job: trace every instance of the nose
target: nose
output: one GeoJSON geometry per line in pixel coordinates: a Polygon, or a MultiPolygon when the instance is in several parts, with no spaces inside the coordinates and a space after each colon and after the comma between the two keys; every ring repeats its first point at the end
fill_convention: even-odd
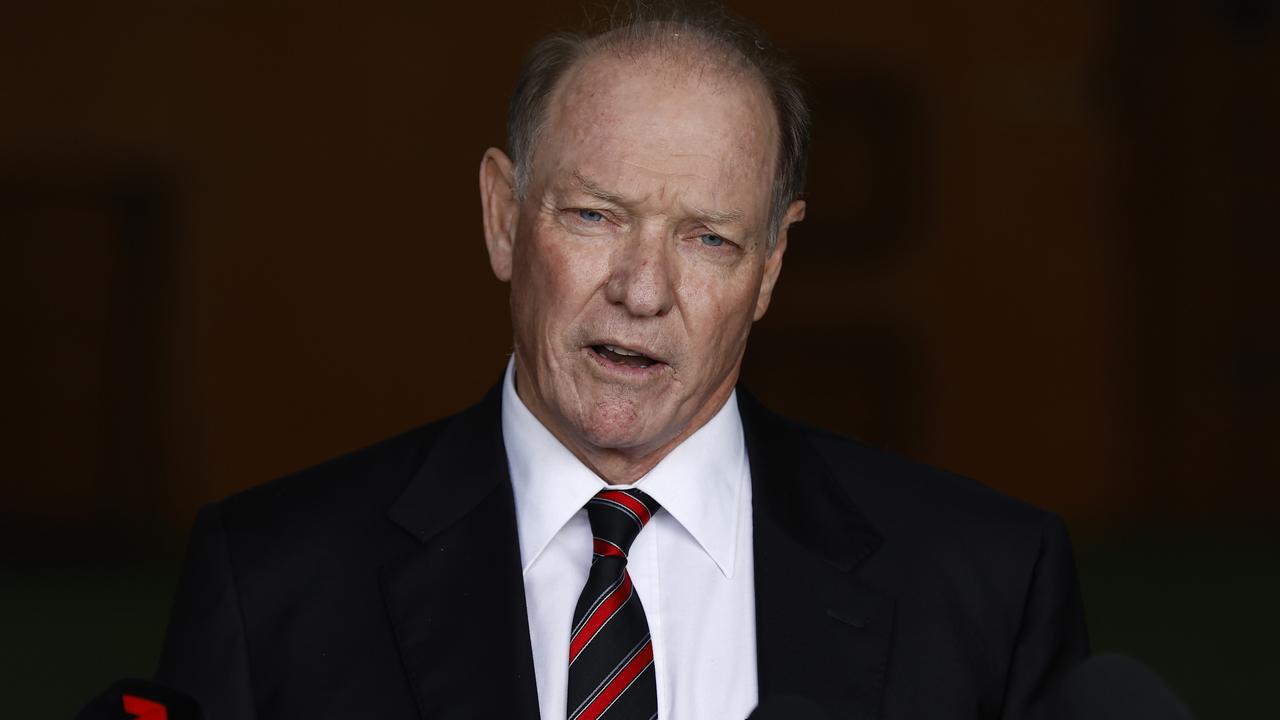
{"type": "Polygon", "coordinates": [[[672,267],[669,244],[657,233],[628,237],[611,256],[610,276],[605,289],[609,303],[622,306],[633,316],[648,317],[664,315],[671,309],[675,295],[675,274],[672,267]]]}

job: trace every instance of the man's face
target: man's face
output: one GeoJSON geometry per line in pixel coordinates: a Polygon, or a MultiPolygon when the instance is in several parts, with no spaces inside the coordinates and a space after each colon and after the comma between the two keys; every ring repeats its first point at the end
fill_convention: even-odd
{"type": "MultiPolygon", "coordinates": [[[[527,198],[511,211],[511,244],[492,259],[499,278],[509,274],[519,394],[532,411],[572,450],[642,456],[668,448],[705,422],[723,405],[736,381],[750,325],[765,312],[786,242],[770,253],[768,247],[769,207],[776,149],[776,126],[769,99],[760,84],[745,74],[734,76],[652,60],[603,56],[586,61],[567,76],[554,97],[547,125],[536,149],[527,198]]],[[[787,221],[795,219],[803,205],[797,204],[787,221]]]]}

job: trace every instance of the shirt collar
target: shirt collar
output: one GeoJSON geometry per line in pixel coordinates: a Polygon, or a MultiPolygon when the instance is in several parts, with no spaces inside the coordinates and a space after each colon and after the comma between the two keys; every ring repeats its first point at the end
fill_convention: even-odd
{"type": "MultiPolygon", "coordinates": [[[[743,488],[749,480],[747,457],[735,391],[715,416],[665,456],[651,471],[631,486],[650,494],[699,544],[727,578],[734,575],[743,488]]],[[[556,534],[598,491],[610,486],[577,459],[527,408],[515,391],[514,360],[510,360],[505,374],[502,398],[502,426],[516,508],[522,567],[526,572],[556,534]]]]}

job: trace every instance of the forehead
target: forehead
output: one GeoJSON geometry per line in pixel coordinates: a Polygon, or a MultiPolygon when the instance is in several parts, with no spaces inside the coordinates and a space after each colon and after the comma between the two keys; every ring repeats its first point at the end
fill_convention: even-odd
{"type": "Polygon", "coordinates": [[[583,61],[566,75],[552,100],[548,120],[535,161],[552,182],[582,174],[617,191],[643,195],[675,193],[700,204],[736,202],[749,212],[767,206],[777,147],[776,119],[762,82],[749,72],[676,58],[652,56],[617,56],[602,52],[583,61]]]}

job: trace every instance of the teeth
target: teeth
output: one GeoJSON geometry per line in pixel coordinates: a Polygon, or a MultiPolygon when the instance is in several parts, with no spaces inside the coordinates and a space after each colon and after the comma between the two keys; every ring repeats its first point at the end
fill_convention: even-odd
{"type": "Polygon", "coordinates": [[[621,355],[632,356],[643,356],[642,354],[637,352],[611,345],[604,345],[604,347],[610,351],[621,355]]]}

